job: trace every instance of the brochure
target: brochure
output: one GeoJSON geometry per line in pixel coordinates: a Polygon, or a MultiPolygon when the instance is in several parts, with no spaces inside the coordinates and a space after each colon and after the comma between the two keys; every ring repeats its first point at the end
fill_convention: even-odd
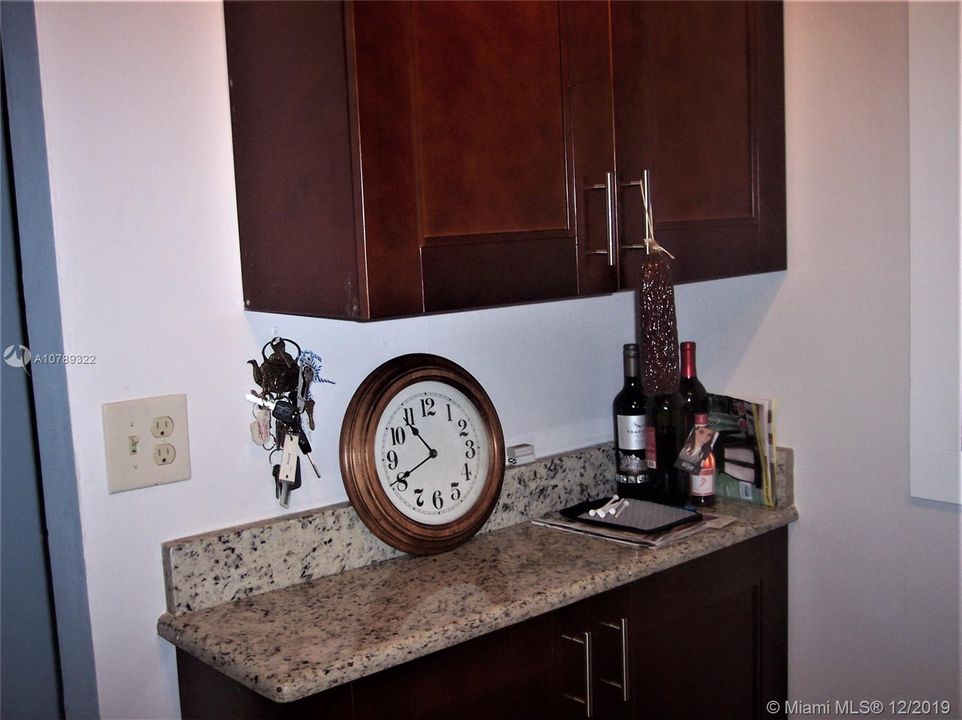
{"type": "Polygon", "coordinates": [[[717,471],[716,480],[716,494],[773,507],[777,504],[774,488],[775,467],[775,401],[744,396],[733,396],[709,393],[709,426],[719,432],[714,447],[717,471]]]}

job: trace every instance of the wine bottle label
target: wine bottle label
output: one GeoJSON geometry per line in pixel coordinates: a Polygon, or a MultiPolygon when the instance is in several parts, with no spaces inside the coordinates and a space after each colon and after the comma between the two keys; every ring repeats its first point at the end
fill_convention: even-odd
{"type": "Polygon", "coordinates": [[[632,454],[629,452],[623,452],[619,451],[617,459],[617,471],[622,474],[629,475],[640,475],[645,469],[645,459],[643,455],[639,454],[632,454]]]}
{"type": "Polygon", "coordinates": [[[705,497],[714,495],[715,473],[715,469],[709,469],[699,471],[701,472],[691,474],[691,496],[705,497]]]}
{"type": "Polygon", "coordinates": [[[619,450],[642,450],[646,448],[646,440],[644,416],[633,416],[617,415],[618,443],[619,450]]]}

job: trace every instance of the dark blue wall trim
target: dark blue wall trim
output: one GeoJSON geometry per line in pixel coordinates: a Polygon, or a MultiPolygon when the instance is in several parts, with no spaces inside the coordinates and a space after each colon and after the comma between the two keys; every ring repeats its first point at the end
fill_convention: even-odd
{"type": "MultiPolygon", "coordinates": [[[[56,642],[52,586],[47,548],[31,377],[21,368],[0,364],[1,411],[0,418],[0,593],[0,717],[7,719],[42,717],[52,719],[64,717],[59,655],[56,642]]],[[[0,204],[0,348],[16,344],[29,346],[23,300],[17,233],[14,213],[12,171],[9,162],[9,137],[7,132],[5,83],[0,79],[3,99],[1,157],[0,204]]]]}
{"type": "MultiPolygon", "coordinates": [[[[33,2],[3,2],[0,11],[0,30],[9,108],[9,127],[19,229],[27,328],[34,352],[63,353],[63,340],[50,195],[34,6],[33,2]]],[[[66,718],[97,718],[99,711],[74,457],[64,365],[51,364],[32,374],[47,527],[66,718]]]]}

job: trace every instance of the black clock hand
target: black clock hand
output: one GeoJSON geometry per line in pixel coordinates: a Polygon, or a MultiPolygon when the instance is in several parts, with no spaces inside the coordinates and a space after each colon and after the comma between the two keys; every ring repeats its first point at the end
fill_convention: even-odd
{"type": "Polygon", "coordinates": [[[405,422],[408,426],[414,436],[418,438],[425,446],[429,453],[429,457],[437,457],[437,451],[431,448],[418,429],[410,422],[405,417],[405,422]]]}
{"type": "Polygon", "coordinates": [[[409,476],[417,469],[431,459],[437,457],[437,451],[432,449],[427,457],[408,471],[400,473],[395,481],[390,484],[393,485],[398,482],[406,481],[409,476]]]}

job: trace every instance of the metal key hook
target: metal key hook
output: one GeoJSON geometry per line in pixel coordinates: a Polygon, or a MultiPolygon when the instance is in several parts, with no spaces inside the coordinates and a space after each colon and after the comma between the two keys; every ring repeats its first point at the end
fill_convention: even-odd
{"type": "Polygon", "coordinates": [[[663,252],[674,261],[675,257],[655,240],[654,235],[653,211],[649,183],[649,171],[645,169],[639,186],[645,211],[645,236],[644,241],[646,254],[650,255],[655,252],[663,252]]]}
{"type": "Polygon", "coordinates": [[[262,347],[262,356],[265,362],[275,365],[283,364],[290,367],[291,362],[296,362],[301,353],[301,349],[298,343],[288,338],[278,337],[273,338],[262,347]],[[286,344],[290,344],[296,348],[297,354],[292,356],[286,352],[286,344]],[[269,347],[274,351],[269,357],[266,352],[269,347]]]}

